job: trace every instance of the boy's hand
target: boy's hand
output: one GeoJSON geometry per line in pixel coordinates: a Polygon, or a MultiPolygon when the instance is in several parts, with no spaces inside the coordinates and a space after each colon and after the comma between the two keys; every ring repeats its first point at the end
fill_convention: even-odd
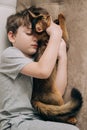
{"type": "Polygon", "coordinates": [[[62,38],[62,30],[60,26],[56,24],[51,20],[51,24],[50,25],[47,29],[48,30],[46,30],[49,36],[52,37],[57,38],[59,38],[57,39],[62,38]]]}

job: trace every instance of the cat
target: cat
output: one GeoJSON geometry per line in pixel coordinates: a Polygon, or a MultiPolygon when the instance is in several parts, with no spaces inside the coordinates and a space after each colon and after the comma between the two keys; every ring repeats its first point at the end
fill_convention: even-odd
{"type": "MultiPolygon", "coordinates": [[[[71,94],[72,99],[67,103],[65,105],[64,102],[63,98],[58,90],[58,89],[55,84],[56,71],[57,69],[58,64],[58,60],[57,60],[53,70],[52,73],[49,78],[45,79],[41,79],[33,78],[33,90],[32,94],[31,103],[34,108],[34,109],[38,111],[38,113],[42,119],[46,120],[55,121],[65,122],[67,123],[76,124],[77,120],[74,117],[78,112],[82,106],[82,96],[79,90],[75,88],[72,89],[71,94]]],[[[47,45],[49,38],[48,34],[46,32],[46,28],[50,26],[51,19],[49,14],[45,9],[38,7],[31,7],[29,10],[29,15],[32,25],[32,33],[37,36],[38,42],[39,47],[37,52],[35,56],[35,61],[38,61],[43,53],[47,45]]],[[[66,43],[67,51],[69,48],[68,39],[68,34],[65,21],[65,18],[63,14],[59,14],[58,17],[58,19],[54,20],[55,23],[60,25],[62,29],[63,33],[63,36],[62,36],[66,43]]]]}

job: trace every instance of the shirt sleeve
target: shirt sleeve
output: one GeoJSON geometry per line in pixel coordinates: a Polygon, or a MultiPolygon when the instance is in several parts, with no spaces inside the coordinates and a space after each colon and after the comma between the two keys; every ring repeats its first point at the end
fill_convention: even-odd
{"type": "Polygon", "coordinates": [[[17,76],[20,72],[21,69],[27,64],[32,62],[33,60],[33,59],[26,57],[21,51],[16,48],[12,47],[8,48],[10,49],[5,50],[3,54],[1,55],[1,59],[0,72],[6,75],[15,80],[17,76]]]}

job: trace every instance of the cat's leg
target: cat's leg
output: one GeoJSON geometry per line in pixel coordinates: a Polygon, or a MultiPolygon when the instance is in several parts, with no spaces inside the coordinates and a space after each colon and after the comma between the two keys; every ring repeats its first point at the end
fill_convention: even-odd
{"type": "Polygon", "coordinates": [[[64,40],[65,40],[66,44],[67,51],[69,48],[69,44],[68,40],[69,42],[69,37],[67,29],[66,24],[65,16],[63,14],[59,14],[58,16],[58,20],[59,24],[60,25],[63,32],[63,34],[62,35],[64,36],[62,36],[64,40]]]}
{"type": "MultiPolygon", "coordinates": [[[[59,92],[56,86],[53,86],[54,89],[55,87],[54,92],[55,90],[54,94],[53,98],[54,96],[55,97],[54,101],[55,99],[57,103],[58,102],[59,107],[60,106],[64,104],[64,101],[62,96],[60,92],[60,90],[59,92]]],[[[77,121],[76,117],[72,116],[74,117],[65,118],[61,118],[61,121],[71,124],[75,125],[77,122],[77,121]]],[[[52,98],[52,97],[51,97],[51,98],[52,98]]]]}
{"type": "Polygon", "coordinates": [[[53,88],[55,89],[53,91],[55,92],[53,94],[55,95],[51,97],[58,103],[59,107],[60,106],[64,104],[64,101],[62,95],[55,84],[54,82],[53,88]]]}

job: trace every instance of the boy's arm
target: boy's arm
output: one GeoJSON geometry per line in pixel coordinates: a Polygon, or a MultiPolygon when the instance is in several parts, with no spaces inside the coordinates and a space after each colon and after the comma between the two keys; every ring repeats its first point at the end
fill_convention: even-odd
{"type": "Polygon", "coordinates": [[[61,40],[62,35],[62,31],[60,27],[60,26],[57,25],[52,22],[51,25],[47,30],[47,32],[50,36],[50,38],[47,46],[43,54],[38,62],[34,62],[30,63],[23,67],[23,70],[22,68],[21,73],[26,75],[38,78],[43,78],[41,79],[46,78],[48,78],[52,71],[56,61],[58,53],[59,47],[61,40]]]}
{"type": "Polygon", "coordinates": [[[59,56],[58,66],[56,80],[56,84],[58,88],[58,89],[62,95],[63,97],[65,90],[65,89],[67,85],[67,56],[66,49],[66,45],[64,41],[62,41],[59,48],[59,52],[58,56],[59,56]]]}

